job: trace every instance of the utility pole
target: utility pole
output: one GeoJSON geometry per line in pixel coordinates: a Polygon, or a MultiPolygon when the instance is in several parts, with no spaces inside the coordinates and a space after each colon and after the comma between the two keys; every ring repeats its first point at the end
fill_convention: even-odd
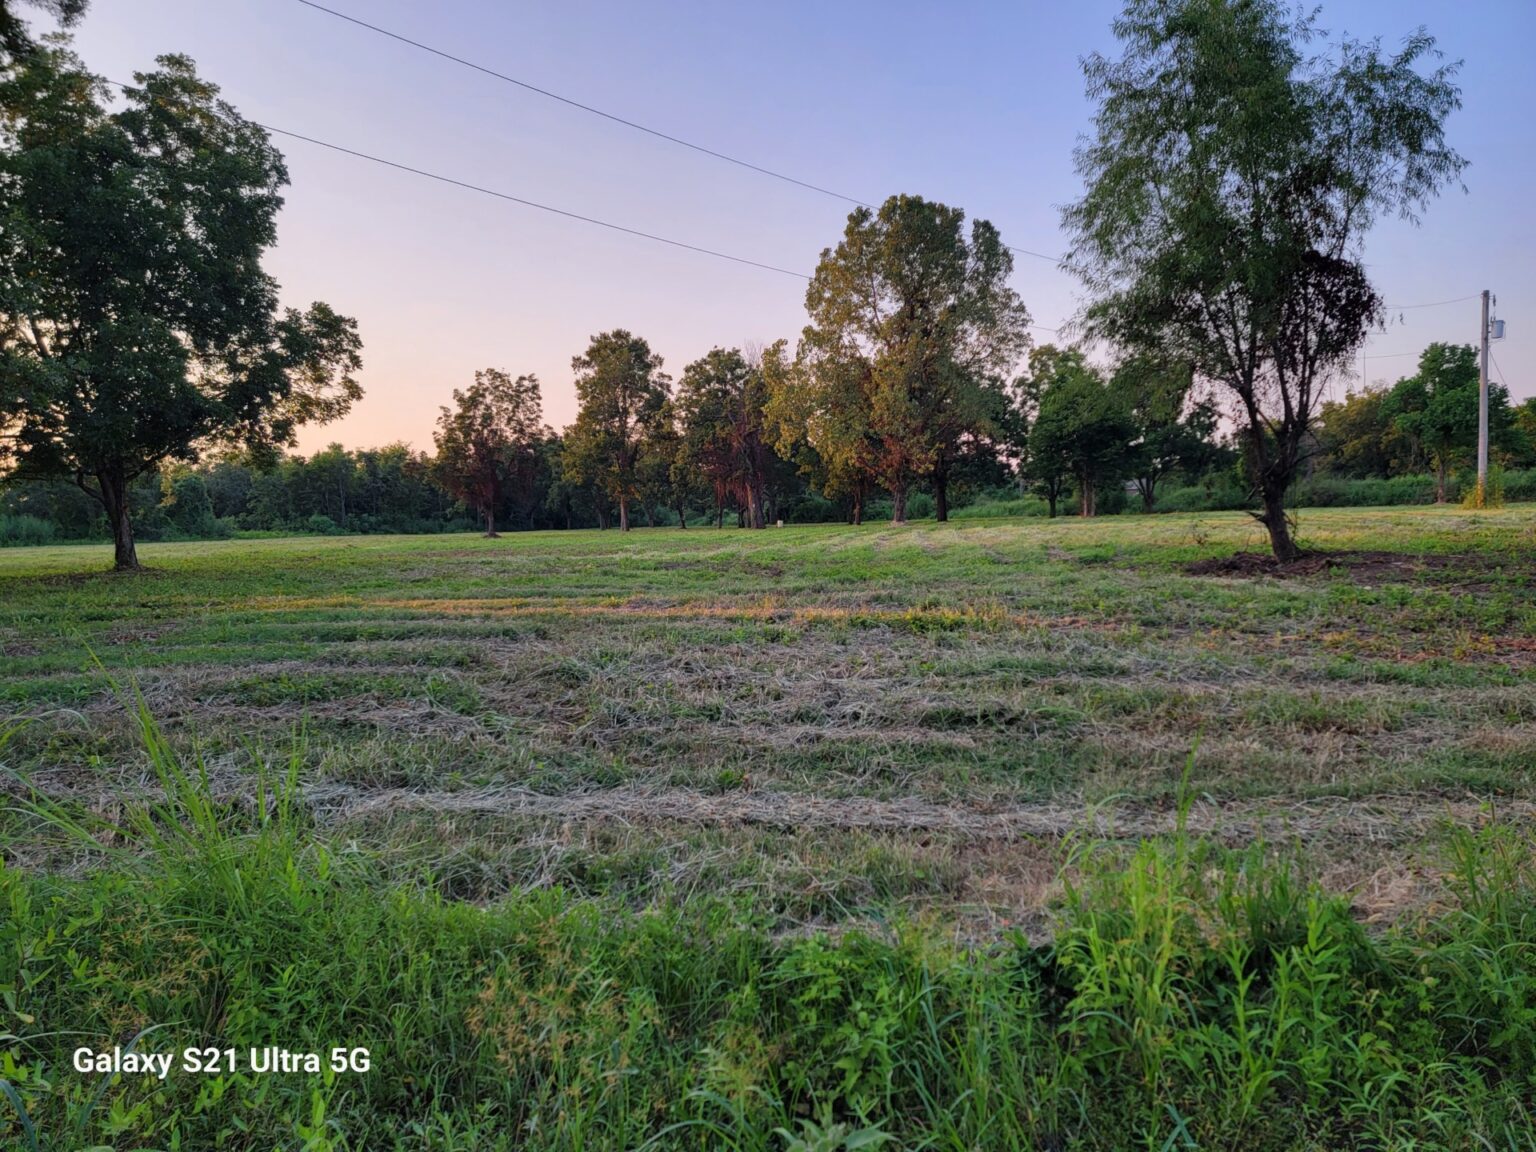
{"type": "Polygon", "coordinates": [[[1489,383],[1490,291],[1485,289],[1481,294],[1480,359],[1476,501],[1479,507],[1483,506],[1487,496],[1489,453],[1489,383]]]}

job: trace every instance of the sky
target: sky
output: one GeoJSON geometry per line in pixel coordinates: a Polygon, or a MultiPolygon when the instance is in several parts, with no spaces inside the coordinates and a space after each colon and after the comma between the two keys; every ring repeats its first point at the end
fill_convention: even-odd
{"type": "MultiPolygon", "coordinates": [[[[1093,119],[1079,67],[1085,53],[1113,50],[1114,0],[1027,2],[840,0],[722,3],[717,0],[526,0],[325,0],[327,6],[587,105],[868,203],[902,191],[953,204],[998,226],[1006,243],[1050,255],[1064,250],[1059,208],[1081,194],[1071,152],[1093,119]]],[[[487,366],[540,377],[548,423],[562,428],[577,412],[570,362],[597,332],[623,326],[648,340],[674,378],[710,348],[796,337],[803,325],[805,280],[658,244],[280,137],[292,180],[267,265],[292,306],[323,300],[357,319],[364,343],[363,399],[344,420],[302,432],[300,451],[406,442],[428,450],[439,407],[487,366]]],[[[469,183],[807,275],[840,236],[851,204],[662,141],[378,35],[292,0],[94,0],[76,35],[76,48],[95,72],[123,82],[165,52],[186,53],[247,118],[469,183]]],[[[1462,66],[1463,108],[1450,119],[1449,141],[1471,161],[1463,182],[1432,205],[1419,226],[1387,220],[1369,236],[1365,261],[1394,318],[1365,348],[1366,379],[1390,381],[1410,372],[1429,341],[1477,341],[1480,290],[1492,289],[1509,335],[1494,346],[1495,372],[1517,399],[1536,394],[1536,242],[1529,201],[1536,184],[1535,2],[1496,0],[1474,7],[1450,0],[1325,0],[1320,21],[1328,31],[1392,43],[1422,24],[1462,66]]],[[[1082,306],[1080,285],[1050,261],[1017,255],[1014,282],[1037,324],[1054,328],[1082,306]]]]}

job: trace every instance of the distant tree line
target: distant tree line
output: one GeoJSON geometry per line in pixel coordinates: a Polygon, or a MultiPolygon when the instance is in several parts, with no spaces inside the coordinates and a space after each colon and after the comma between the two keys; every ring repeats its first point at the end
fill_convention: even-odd
{"type": "MultiPolygon", "coordinates": [[[[140,538],[221,538],[235,533],[414,533],[619,527],[626,515],[647,526],[739,526],[895,517],[896,495],[873,475],[850,480],[803,436],[785,438],[772,415],[804,400],[802,385],[770,365],[779,352],[717,348],[685,368],[674,391],[645,342],[624,331],[597,336],[581,364],[613,355],[626,397],[605,390],[594,411],[561,434],[544,425],[538,380],[485,369],[441,411],[434,454],[399,444],[351,451],[335,444],[308,457],[229,450],[198,462],[167,465],[138,477],[128,491],[140,538]],[[622,405],[635,415],[627,432],[616,414],[622,405]]],[[[1245,506],[1248,470],[1241,438],[1225,431],[1211,398],[1197,396],[1190,369],[1129,356],[1111,368],[1096,367],[1080,349],[1044,345],[1031,350],[1024,371],[991,397],[985,420],[967,429],[945,467],[942,490],[932,475],[916,480],[905,493],[908,518],[938,516],[941,490],[950,510],[1038,497],[1043,515],[1156,512],[1173,489],[1175,508],[1245,506]]],[[[1435,344],[1426,349],[1415,374],[1325,403],[1304,451],[1298,501],[1330,504],[1351,498],[1335,481],[1395,481],[1385,499],[1395,502],[1455,498],[1457,481],[1475,465],[1478,366],[1471,346],[1435,344]]],[[[71,483],[15,481],[0,490],[0,543],[111,538],[101,506],[71,483]]],[[[1502,385],[1490,387],[1494,465],[1518,474],[1536,469],[1536,397],[1512,406],[1502,385]]],[[[820,418],[811,408],[794,429],[820,418]]]]}

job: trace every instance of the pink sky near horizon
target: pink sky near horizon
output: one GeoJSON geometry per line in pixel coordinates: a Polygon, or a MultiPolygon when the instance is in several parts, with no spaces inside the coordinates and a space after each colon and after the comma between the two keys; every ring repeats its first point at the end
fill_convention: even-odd
{"type": "MultiPolygon", "coordinates": [[[[1054,5],[787,2],[779,5],[545,3],[511,6],[484,0],[326,0],[328,6],[632,120],[872,203],[900,190],[942,200],[994,221],[1007,243],[1051,254],[1064,248],[1057,209],[1079,193],[1071,149],[1091,120],[1077,59],[1112,46],[1113,0],[1054,5]]],[[[569,363],[595,332],[621,326],[647,338],[673,376],[711,348],[798,336],[805,281],[626,236],[278,137],[293,178],[268,266],[296,306],[321,298],[360,322],[366,396],[342,422],[302,432],[301,452],[335,441],[357,448],[400,440],[428,449],[439,406],[484,366],[539,375],[548,423],[560,428],[576,415],[569,363]]],[[[95,0],[77,35],[78,51],[95,71],[123,81],[164,52],[186,52],[244,115],[262,122],[604,220],[806,273],[839,236],[851,205],[702,156],[452,64],[286,0],[95,0]]],[[[1527,57],[1536,35],[1536,4],[1507,0],[1484,6],[1475,19],[1447,0],[1334,0],[1323,7],[1324,28],[1391,41],[1423,23],[1451,57],[1463,58],[1464,109],[1451,119],[1450,142],[1470,158],[1466,186],[1431,205],[1421,228],[1386,221],[1371,236],[1366,257],[1377,285],[1392,305],[1431,303],[1494,289],[1510,335],[1493,353],[1516,399],[1536,394],[1536,260],[1527,201],[1536,171],[1529,110],[1536,88],[1527,57]]],[[[1477,301],[1407,311],[1366,348],[1369,381],[1411,373],[1416,353],[1432,340],[1476,341],[1477,301]]],[[[1080,305],[1079,286],[1051,263],[1018,254],[1014,282],[1038,324],[1055,327],[1080,305]]]]}

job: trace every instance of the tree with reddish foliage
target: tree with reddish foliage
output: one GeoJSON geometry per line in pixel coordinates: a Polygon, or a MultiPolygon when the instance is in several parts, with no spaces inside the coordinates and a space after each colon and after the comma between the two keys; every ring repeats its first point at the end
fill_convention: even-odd
{"type": "Polygon", "coordinates": [[[485,518],[486,537],[497,537],[495,512],[508,496],[525,498],[537,480],[541,447],[552,432],[543,424],[540,385],[535,375],[512,377],[504,371],[489,369],[476,372],[473,386],[453,392],[454,406],[441,408],[434,439],[437,450],[435,476],[446,489],[485,518]]]}

